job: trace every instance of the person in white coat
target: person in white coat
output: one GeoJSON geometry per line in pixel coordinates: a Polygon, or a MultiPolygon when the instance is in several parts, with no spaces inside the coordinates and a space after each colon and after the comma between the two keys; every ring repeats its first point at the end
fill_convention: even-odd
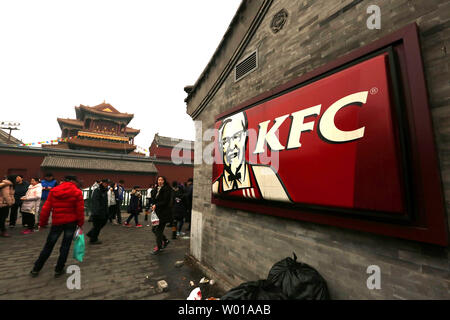
{"type": "MultiPolygon", "coordinates": [[[[114,183],[109,186],[107,194],[108,204],[108,218],[111,224],[112,223],[113,223],[113,218],[114,220],[117,210],[117,206],[116,208],[117,203],[116,200],[116,196],[114,188],[115,188],[115,184],[114,183]]],[[[117,224],[115,221],[114,224],[118,225],[117,224]]]]}
{"type": "Polygon", "coordinates": [[[31,178],[30,185],[25,196],[21,198],[23,202],[20,209],[22,216],[23,221],[23,225],[27,228],[20,233],[24,234],[29,234],[34,232],[35,220],[35,215],[39,212],[39,208],[42,194],[42,187],[39,182],[39,178],[31,178]]]}

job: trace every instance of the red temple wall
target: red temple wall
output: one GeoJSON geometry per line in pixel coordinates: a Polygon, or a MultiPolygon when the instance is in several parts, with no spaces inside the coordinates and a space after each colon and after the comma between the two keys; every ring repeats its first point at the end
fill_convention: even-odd
{"type": "Polygon", "coordinates": [[[185,183],[189,178],[193,178],[193,171],[194,167],[193,166],[173,165],[165,164],[161,164],[155,163],[155,165],[158,171],[158,175],[162,175],[162,176],[166,177],[168,183],[170,183],[170,184],[174,181],[176,181],[180,183],[185,183]]]}
{"type": "MultiPolygon", "coordinates": [[[[149,151],[150,151],[150,156],[156,156],[156,158],[169,159],[171,159],[172,155],[172,149],[174,148],[159,146],[158,148],[155,143],[152,143],[152,144],[149,151]]],[[[179,155],[181,155],[180,159],[190,159],[193,163],[194,158],[194,154],[193,150],[184,150],[184,155],[181,151],[175,151],[176,153],[174,154],[179,155]]]]}
{"type": "MultiPolygon", "coordinates": [[[[51,172],[57,180],[61,180],[67,175],[76,175],[83,183],[84,188],[92,185],[95,180],[106,178],[116,182],[124,179],[126,188],[130,188],[136,185],[146,189],[150,184],[156,183],[157,174],[122,173],[101,171],[64,169],[42,169],[40,166],[45,156],[35,155],[30,155],[22,153],[17,154],[7,153],[0,154],[0,155],[0,174],[3,176],[9,174],[22,174],[27,181],[36,176],[42,178],[46,172],[51,172]]],[[[164,164],[155,163],[158,174],[166,177],[169,183],[176,180],[181,183],[185,183],[187,179],[193,177],[193,166],[164,164]]]]}

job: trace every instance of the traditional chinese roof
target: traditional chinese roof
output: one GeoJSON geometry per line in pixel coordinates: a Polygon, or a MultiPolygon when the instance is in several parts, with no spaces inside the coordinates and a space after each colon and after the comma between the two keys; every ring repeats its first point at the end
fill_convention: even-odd
{"type": "Polygon", "coordinates": [[[182,147],[185,149],[194,149],[194,141],[175,138],[161,136],[157,134],[155,134],[153,142],[158,146],[160,146],[172,148],[178,146],[178,147],[182,147]]]}
{"type": "Polygon", "coordinates": [[[92,107],[81,105],[79,107],[75,107],[76,115],[79,120],[83,121],[84,119],[85,113],[97,114],[105,117],[106,118],[113,118],[125,120],[128,120],[127,123],[134,117],[134,114],[122,113],[120,112],[111,105],[107,103],[103,103],[92,107]]]}
{"type": "Polygon", "coordinates": [[[140,130],[139,129],[135,129],[130,127],[126,127],[126,130],[125,131],[127,136],[135,137],[136,136],[140,133],[140,130]]]}
{"type": "Polygon", "coordinates": [[[57,118],[57,120],[59,124],[61,129],[63,129],[64,125],[72,126],[73,127],[82,128],[83,126],[83,122],[79,120],[75,119],[69,119],[57,118]]]}
{"type": "Polygon", "coordinates": [[[128,153],[134,151],[136,147],[137,146],[126,143],[124,143],[110,142],[106,140],[92,140],[76,138],[72,138],[74,139],[68,140],[69,147],[70,146],[85,147],[98,149],[115,150],[115,151],[122,150],[128,153]]]}
{"type": "Polygon", "coordinates": [[[118,160],[107,160],[99,158],[86,158],[78,157],[56,156],[46,156],[41,165],[42,168],[76,169],[81,170],[98,170],[103,171],[126,172],[135,172],[156,174],[157,170],[153,163],[146,161],[118,160]]]}

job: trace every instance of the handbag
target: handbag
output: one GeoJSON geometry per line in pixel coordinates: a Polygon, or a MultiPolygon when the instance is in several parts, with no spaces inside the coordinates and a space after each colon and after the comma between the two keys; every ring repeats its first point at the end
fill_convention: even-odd
{"type": "Polygon", "coordinates": [[[74,238],[74,243],[73,258],[80,262],[82,262],[85,254],[85,239],[82,228],[77,228],[74,238]]]}
{"type": "Polygon", "coordinates": [[[151,217],[151,222],[152,226],[158,226],[160,221],[159,222],[159,218],[154,210],[153,212],[152,210],[151,217]]]}

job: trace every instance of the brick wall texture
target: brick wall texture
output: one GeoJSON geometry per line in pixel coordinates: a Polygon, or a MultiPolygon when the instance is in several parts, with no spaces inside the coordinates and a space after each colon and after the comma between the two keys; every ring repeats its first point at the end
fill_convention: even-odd
{"type": "MultiPolygon", "coordinates": [[[[228,282],[229,286],[236,286],[243,282],[266,278],[271,265],[295,252],[300,260],[316,268],[326,280],[333,299],[450,299],[450,250],[446,248],[339,228],[257,214],[211,205],[211,165],[204,163],[195,165],[194,176],[194,215],[202,227],[201,239],[191,243],[193,254],[207,267],[228,282]],[[369,276],[366,272],[369,265],[378,265],[381,269],[381,290],[368,290],[366,283],[369,276]]],[[[387,35],[413,22],[419,26],[422,54],[445,197],[448,216],[450,205],[450,2],[446,0],[304,0],[298,1],[280,0],[273,2],[257,30],[240,57],[244,57],[257,48],[259,57],[259,68],[238,82],[234,82],[234,74],[230,73],[212,99],[196,120],[202,121],[203,131],[213,127],[215,116],[249,99],[310,71],[352,51],[387,35]],[[381,8],[381,30],[369,30],[365,24],[369,16],[366,12],[367,7],[374,4],[381,8]],[[283,29],[274,35],[270,28],[272,17],[283,8],[289,13],[288,19],[283,29]]],[[[203,141],[203,149],[210,143],[203,141]]]]}

